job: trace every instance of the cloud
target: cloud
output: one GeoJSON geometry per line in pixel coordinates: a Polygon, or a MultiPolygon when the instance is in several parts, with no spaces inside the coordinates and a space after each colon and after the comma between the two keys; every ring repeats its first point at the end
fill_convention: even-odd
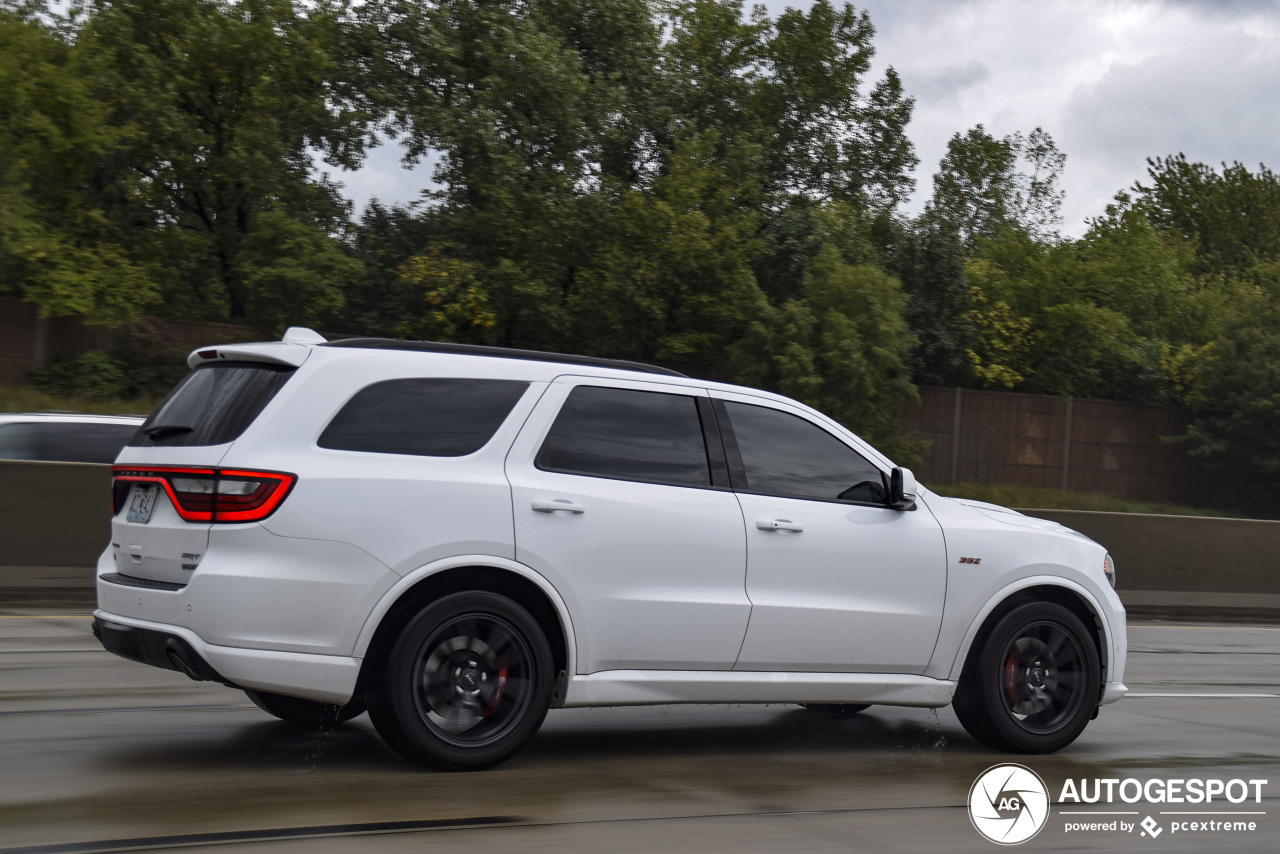
{"type": "Polygon", "coordinates": [[[1280,15],[1280,0],[1154,0],[1154,2],[1171,7],[1184,8],[1209,16],[1236,17],[1248,15],[1280,15]]]}
{"type": "Polygon", "coordinates": [[[1085,205],[1097,210],[1106,197],[1145,176],[1146,158],[1184,152],[1189,158],[1213,165],[1237,160],[1254,169],[1261,163],[1280,166],[1280,113],[1276,109],[1276,92],[1280,91],[1280,56],[1274,33],[1212,29],[1184,35],[1164,52],[1133,62],[1118,62],[1094,82],[1078,87],[1063,106],[1061,143],[1075,161],[1072,209],[1078,216],[1085,205]]]}
{"type": "Polygon", "coordinates": [[[354,203],[357,218],[372,199],[376,199],[386,206],[408,204],[421,200],[424,191],[440,188],[432,179],[437,158],[430,156],[407,169],[402,162],[404,147],[395,140],[382,136],[379,145],[369,151],[361,168],[353,171],[335,170],[317,159],[317,168],[341,184],[343,195],[354,203]]]}
{"type": "Polygon", "coordinates": [[[948,65],[930,70],[912,71],[903,78],[906,92],[917,99],[932,103],[955,99],[963,92],[990,79],[991,73],[988,67],[982,63],[974,61],[969,63],[948,65]]]}

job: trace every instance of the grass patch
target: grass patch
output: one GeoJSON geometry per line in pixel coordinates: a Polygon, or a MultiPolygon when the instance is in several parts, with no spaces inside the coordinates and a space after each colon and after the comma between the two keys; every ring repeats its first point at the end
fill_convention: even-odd
{"type": "Polygon", "coordinates": [[[1014,508],[1097,511],[1233,518],[1248,518],[1237,512],[1216,510],[1155,502],[1133,500],[1098,494],[1032,488],[1012,485],[967,483],[937,487],[934,491],[946,496],[972,499],[1014,508]]]}
{"type": "Polygon", "coordinates": [[[50,410],[58,410],[97,414],[114,415],[126,414],[137,415],[146,415],[160,402],[160,397],[144,398],[133,400],[94,400],[72,396],[67,397],[51,395],[30,386],[0,385],[0,412],[38,412],[50,410]]]}

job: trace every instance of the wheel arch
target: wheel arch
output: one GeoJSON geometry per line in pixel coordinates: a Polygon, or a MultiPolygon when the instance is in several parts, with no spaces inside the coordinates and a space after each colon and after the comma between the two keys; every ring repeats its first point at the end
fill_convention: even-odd
{"type": "Polygon", "coordinates": [[[980,648],[982,642],[1001,617],[1012,609],[1028,602],[1047,601],[1062,605],[1077,615],[1086,626],[1092,627],[1091,635],[1098,653],[1101,670],[1101,682],[1105,686],[1108,676],[1113,645],[1112,629],[1104,615],[1104,610],[1088,590],[1063,578],[1037,577],[1022,580],[999,591],[973,619],[958,650],[947,678],[958,682],[969,665],[974,650],[980,648]]]}
{"type": "Polygon", "coordinates": [[[575,664],[575,645],[571,618],[563,599],[545,577],[520,563],[489,556],[464,556],[434,563],[408,574],[385,593],[368,617],[358,637],[353,656],[362,659],[360,682],[366,677],[366,662],[379,660],[389,642],[404,624],[427,603],[442,596],[466,590],[482,590],[507,596],[529,611],[542,628],[551,647],[555,671],[573,674],[575,664]]]}

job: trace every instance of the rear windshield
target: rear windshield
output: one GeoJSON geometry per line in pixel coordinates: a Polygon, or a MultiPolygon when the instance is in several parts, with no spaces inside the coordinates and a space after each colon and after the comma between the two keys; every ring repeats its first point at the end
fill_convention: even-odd
{"type": "Polygon", "coordinates": [[[262,363],[237,362],[200,365],[182,380],[151,415],[129,442],[130,446],[140,447],[161,446],[203,446],[224,444],[236,440],[257,417],[294,372],[294,367],[262,363]]]}

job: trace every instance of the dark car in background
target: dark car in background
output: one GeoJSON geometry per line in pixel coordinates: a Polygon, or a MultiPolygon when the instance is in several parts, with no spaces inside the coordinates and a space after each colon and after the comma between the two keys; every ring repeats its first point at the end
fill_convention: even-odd
{"type": "Polygon", "coordinates": [[[0,413],[0,459],[111,464],[144,420],[142,416],[115,416],[60,412],[56,413],[0,413]]]}

